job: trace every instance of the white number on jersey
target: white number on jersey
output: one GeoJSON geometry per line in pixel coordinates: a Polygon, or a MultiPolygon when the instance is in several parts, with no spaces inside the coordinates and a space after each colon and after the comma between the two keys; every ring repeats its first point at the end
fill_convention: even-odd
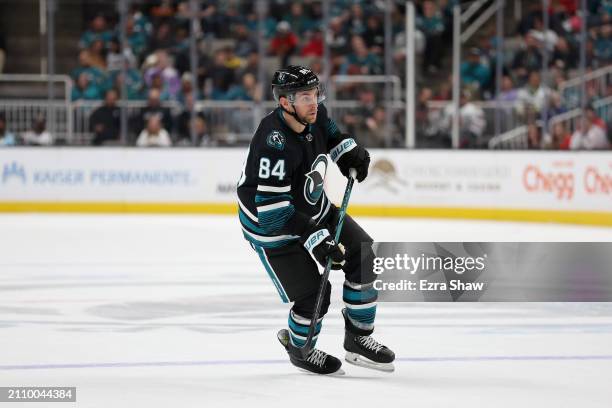
{"type": "Polygon", "coordinates": [[[285,175],[284,163],[283,159],[278,160],[272,169],[270,171],[271,164],[269,159],[263,156],[260,160],[259,174],[259,178],[263,179],[267,179],[271,176],[276,176],[279,180],[283,180],[285,175]]]}

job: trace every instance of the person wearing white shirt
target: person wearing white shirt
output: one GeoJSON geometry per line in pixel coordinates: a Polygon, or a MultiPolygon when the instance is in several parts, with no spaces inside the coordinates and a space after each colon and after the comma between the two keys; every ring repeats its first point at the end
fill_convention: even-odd
{"type": "Polygon", "coordinates": [[[139,135],[136,145],[140,147],[168,147],[172,145],[170,136],[167,130],[162,127],[161,123],[161,119],[159,115],[152,115],[148,120],[146,126],[139,135]]]}
{"type": "Polygon", "coordinates": [[[536,71],[530,71],[528,79],[528,83],[522,88],[518,92],[517,98],[518,100],[517,108],[522,115],[527,111],[529,107],[533,108],[537,112],[541,111],[550,92],[549,88],[541,84],[540,72],[536,71]]]}
{"type": "Polygon", "coordinates": [[[605,129],[593,123],[591,119],[587,115],[583,122],[586,125],[578,129],[572,134],[570,142],[570,150],[594,150],[609,149],[610,145],[607,139],[605,129]],[[582,132],[581,128],[586,129],[582,132]]]}
{"type": "Polygon", "coordinates": [[[53,144],[53,138],[49,131],[46,130],[46,119],[43,117],[38,117],[34,122],[31,130],[27,131],[22,135],[23,139],[25,145],[42,146],[49,146],[53,144]]]}

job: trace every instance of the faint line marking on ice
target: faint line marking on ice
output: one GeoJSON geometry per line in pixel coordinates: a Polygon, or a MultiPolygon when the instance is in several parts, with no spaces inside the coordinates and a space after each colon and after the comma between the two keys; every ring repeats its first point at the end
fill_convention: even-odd
{"type": "MultiPolygon", "coordinates": [[[[87,363],[63,364],[41,364],[19,365],[0,365],[0,370],[25,370],[48,369],[68,369],[91,368],[122,368],[145,367],[190,366],[242,365],[265,365],[284,364],[289,362],[285,359],[271,360],[218,360],[184,361],[134,362],[87,363]]],[[[548,356],[542,355],[536,355],[532,356],[462,356],[454,357],[450,356],[444,357],[407,357],[397,358],[395,362],[470,362],[493,361],[568,361],[575,360],[579,361],[598,360],[612,360],[612,355],[569,355],[565,356],[561,355],[552,355],[548,356]]]]}

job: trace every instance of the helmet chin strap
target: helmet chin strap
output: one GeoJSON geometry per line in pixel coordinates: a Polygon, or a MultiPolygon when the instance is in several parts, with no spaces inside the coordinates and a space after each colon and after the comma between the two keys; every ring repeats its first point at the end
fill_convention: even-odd
{"type": "Polygon", "coordinates": [[[286,109],[281,105],[282,110],[293,117],[301,124],[305,126],[307,126],[310,124],[298,116],[297,111],[294,104],[292,103],[291,105],[295,111],[291,112],[286,109]]]}

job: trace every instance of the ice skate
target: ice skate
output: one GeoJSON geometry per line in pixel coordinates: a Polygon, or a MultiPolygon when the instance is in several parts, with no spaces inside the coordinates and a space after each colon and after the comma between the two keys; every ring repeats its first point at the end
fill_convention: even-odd
{"type": "Polygon", "coordinates": [[[344,346],[346,353],[345,360],[350,363],[359,366],[386,372],[393,372],[395,355],[389,348],[378,342],[371,335],[365,335],[364,331],[354,326],[347,317],[343,309],[343,313],[346,324],[344,346]]]}
{"type": "Polygon", "coordinates": [[[277,336],[280,343],[284,346],[288,353],[292,364],[299,368],[317,374],[332,375],[342,375],[345,373],[341,368],[342,362],[335,357],[317,349],[312,349],[307,359],[302,358],[300,349],[292,344],[289,337],[289,332],[287,329],[283,329],[278,332],[277,336]]]}

